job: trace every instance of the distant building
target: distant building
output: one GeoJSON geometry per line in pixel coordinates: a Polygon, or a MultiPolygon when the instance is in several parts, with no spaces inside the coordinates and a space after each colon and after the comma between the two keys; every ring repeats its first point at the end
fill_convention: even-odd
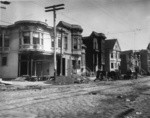
{"type": "Polygon", "coordinates": [[[126,51],[122,51],[121,54],[121,72],[122,74],[126,74],[128,70],[132,70],[130,71],[135,72],[135,68],[139,68],[138,69],[140,72],[141,64],[140,57],[140,53],[138,51],[128,50],[126,51]]]}
{"type": "Polygon", "coordinates": [[[105,40],[105,59],[106,71],[111,72],[109,71],[114,71],[119,70],[121,61],[120,55],[121,49],[117,39],[108,39],[110,40],[105,40]]]}
{"type": "Polygon", "coordinates": [[[146,50],[142,50],[140,51],[141,65],[141,71],[146,74],[150,74],[150,44],[149,42],[147,49],[146,50]]]}
{"type": "Polygon", "coordinates": [[[93,31],[90,36],[84,37],[83,38],[83,45],[84,43],[87,48],[86,51],[86,64],[87,70],[95,73],[98,69],[105,70],[105,40],[106,38],[104,34],[102,33],[98,33],[93,31]]]}
{"type": "MultiPolygon", "coordinates": [[[[46,23],[38,21],[34,21],[26,20],[24,21],[20,21],[16,22],[12,25],[4,26],[0,26],[0,76],[3,78],[15,78],[19,76],[28,76],[32,77],[36,76],[38,77],[53,76],[54,74],[54,60],[53,56],[54,52],[54,43],[53,28],[48,26],[46,23]]],[[[56,49],[57,61],[57,75],[68,75],[72,73],[72,68],[75,64],[78,65],[78,70],[81,70],[81,60],[82,54],[84,55],[85,50],[82,46],[81,36],[82,30],[81,26],[76,25],[72,25],[62,22],[60,22],[57,27],[56,49]]],[[[82,61],[83,63],[86,61],[82,61]]]]}

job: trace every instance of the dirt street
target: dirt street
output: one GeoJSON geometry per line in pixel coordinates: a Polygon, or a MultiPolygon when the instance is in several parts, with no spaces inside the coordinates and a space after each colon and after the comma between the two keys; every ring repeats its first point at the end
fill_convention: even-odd
{"type": "Polygon", "coordinates": [[[145,78],[140,78],[136,80],[103,81],[91,82],[88,84],[63,85],[56,86],[52,85],[45,85],[24,86],[14,85],[16,86],[8,85],[0,85],[0,118],[150,118],[150,110],[149,112],[150,104],[150,77],[143,77],[145,78]]]}

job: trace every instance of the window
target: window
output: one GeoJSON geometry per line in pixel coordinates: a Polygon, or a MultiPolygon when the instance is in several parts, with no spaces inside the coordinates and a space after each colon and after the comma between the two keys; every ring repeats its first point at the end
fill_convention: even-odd
{"type": "Polygon", "coordinates": [[[78,62],[77,68],[79,69],[80,67],[80,59],[78,62]]]}
{"type": "Polygon", "coordinates": [[[54,47],[54,38],[52,38],[52,42],[51,43],[52,47],[54,47]]]}
{"type": "Polygon", "coordinates": [[[114,68],[114,64],[112,62],[111,64],[111,68],[113,69],[114,68]]]}
{"type": "Polygon", "coordinates": [[[8,36],[4,36],[4,47],[9,47],[9,37],[8,36]]]}
{"type": "Polygon", "coordinates": [[[77,46],[78,44],[78,49],[81,49],[81,38],[78,39],[78,43],[77,46]]]}
{"type": "Polygon", "coordinates": [[[111,58],[113,58],[113,51],[111,54],[111,58]]]}
{"type": "Polygon", "coordinates": [[[40,44],[40,42],[39,33],[35,32],[33,32],[33,44],[40,44]]]}
{"type": "Polygon", "coordinates": [[[24,44],[30,44],[30,32],[23,32],[23,40],[24,44]]]}
{"type": "Polygon", "coordinates": [[[58,37],[58,46],[60,49],[62,45],[61,44],[61,37],[58,37]]]}
{"type": "Polygon", "coordinates": [[[117,62],[115,65],[115,68],[119,68],[117,66],[117,62]]]}
{"type": "Polygon", "coordinates": [[[68,40],[67,36],[65,36],[64,41],[64,49],[67,50],[68,48],[68,40]]]}
{"type": "Polygon", "coordinates": [[[43,45],[43,37],[44,37],[42,32],[41,35],[41,45],[43,45]]]}
{"type": "Polygon", "coordinates": [[[77,46],[78,42],[77,44],[78,40],[77,38],[74,38],[74,47],[73,45],[74,49],[77,49],[78,44],[77,46]]]}
{"type": "Polygon", "coordinates": [[[6,66],[7,64],[7,56],[3,56],[2,59],[2,66],[6,66]]]}
{"type": "Polygon", "coordinates": [[[0,47],[2,47],[2,38],[3,38],[1,33],[0,36],[0,47]]]}

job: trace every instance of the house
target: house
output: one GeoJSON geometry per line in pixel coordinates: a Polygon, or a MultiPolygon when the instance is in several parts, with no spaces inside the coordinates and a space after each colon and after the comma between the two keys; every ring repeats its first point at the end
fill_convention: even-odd
{"type": "Polygon", "coordinates": [[[119,43],[117,39],[108,39],[110,40],[105,40],[105,68],[107,72],[119,70],[121,61],[120,55],[121,49],[119,43]]]}
{"type": "Polygon", "coordinates": [[[87,48],[86,51],[86,65],[88,71],[89,69],[89,71],[94,73],[99,69],[103,70],[101,71],[105,70],[105,40],[106,38],[104,34],[102,33],[98,33],[94,31],[89,35],[91,36],[83,37],[83,45],[84,43],[87,48]]]}
{"type": "Polygon", "coordinates": [[[139,70],[141,66],[140,61],[140,55],[138,51],[128,50],[124,51],[122,51],[121,54],[121,66],[120,70],[121,68],[121,73],[124,74],[126,74],[128,70],[132,70],[130,71],[135,72],[135,68],[138,67],[139,70]]]}
{"type": "Polygon", "coordinates": [[[82,36],[81,34],[83,30],[81,26],[73,24],[70,24],[63,21],[60,21],[57,26],[57,28],[59,28],[61,30],[65,31],[65,35],[68,35],[68,37],[65,37],[65,39],[63,43],[63,46],[65,47],[61,47],[65,50],[62,50],[62,60],[63,58],[62,63],[63,61],[62,65],[62,69],[63,67],[64,69],[61,70],[65,71],[65,65],[66,66],[68,74],[74,72],[72,73],[81,74],[81,70],[83,72],[85,72],[85,47],[82,43],[82,36]],[[68,41],[68,45],[67,43],[68,41]],[[66,46],[67,45],[69,46],[66,46]]]}
{"type": "Polygon", "coordinates": [[[140,51],[141,65],[141,71],[145,74],[149,74],[150,72],[150,42],[147,47],[147,49],[143,50],[140,51]]]}
{"type": "MultiPolygon", "coordinates": [[[[45,23],[44,22],[28,20],[23,20],[25,21],[20,21],[16,22],[12,25],[4,26],[0,26],[0,76],[3,78],[15,78],[19,76],[41,77],[49,76],[53,76],[54,74],[54,43],[53,28],[49,26],[45,23]]],[[[56,46],[57,68],[57,75],[64,75],[66,76],[70,74],[72,69],[72,61],[76,60],[77,56],[79,68],[81,68],[81,65],[80,65],[82,54],[84,55],[84,47],[82,50],[81,45],[81,37],[82,29],[80,26],[76,25],[72,25],[68,28],[62,25],[61,26],[62,22],[61,21],[58,25],[57,31],[56,46]],[[73,37],[75,37],[78,42],[76,44],[73,44],[73,37]],[[76,50],[72,47],[74,46],[78,47],[76,50]]]]}

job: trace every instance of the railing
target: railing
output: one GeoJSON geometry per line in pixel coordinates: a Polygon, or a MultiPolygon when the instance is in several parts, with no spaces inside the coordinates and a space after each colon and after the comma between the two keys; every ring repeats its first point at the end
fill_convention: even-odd
{"type": "Polygon", "coordinates": [[[43,45],[33,44],[23,44],[25,45],[20,45],[20,50],[43,50],[43,45]]]}

